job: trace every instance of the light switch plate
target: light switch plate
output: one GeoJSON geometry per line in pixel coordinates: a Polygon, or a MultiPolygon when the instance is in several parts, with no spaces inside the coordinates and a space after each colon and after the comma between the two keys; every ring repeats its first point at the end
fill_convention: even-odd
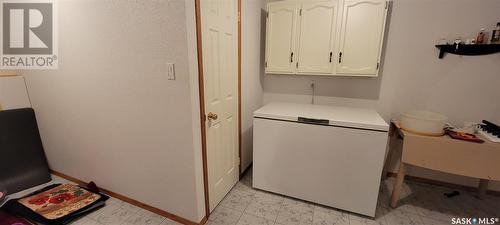
{"type": "Polygon", "coordinates": [[[174,80],[176,79],[175,72],[175,67],[174,63],[167,63],[167,74],[168,80],[174,80]]]}

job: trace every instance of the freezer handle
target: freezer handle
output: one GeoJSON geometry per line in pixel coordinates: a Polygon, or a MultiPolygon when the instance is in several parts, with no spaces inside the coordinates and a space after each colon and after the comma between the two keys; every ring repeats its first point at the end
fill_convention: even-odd
{"type": "Polygon", "coordinates": [[[298,122],[303,123],[311,124],[324,125],[329,125],[329,120],[325,119],[318,119],[302,117],[298,117],[298,122]]]}

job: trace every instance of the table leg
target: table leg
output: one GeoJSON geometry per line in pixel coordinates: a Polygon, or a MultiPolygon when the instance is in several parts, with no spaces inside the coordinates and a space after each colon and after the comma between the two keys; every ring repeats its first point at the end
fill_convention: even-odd
{"type": "Polygon", "coordinates": [[[401,162],[400,163],[399,170],[397,175],[396,180],[394,184],[391,200],[391,207],[395,208],[399,199],[399,197],[404,179],[406,170],[406,166],[405,163],[401,162]]]}
{"type": "Polygon", "coordinates": [[[393,157],[395,150],[393,147],[394,145],[394,139],[396,139],[395,134],[394,128],[392,128],[395,125],[392,125],[389,133],[391,133],[389,135],[387,147],[385,157],[383,169],[382,174],[382,180],[386,179],[388,177],[388,173],[390,165],[391,160],[393,157]]]}
{"type": "Polygon", "coordinates": [[[484,199],[484,197],[485,197],[489,182],[489,180],[484,179],[480,179],[478,190],[478,196],[476,196],[480,199],[484,199]]]}

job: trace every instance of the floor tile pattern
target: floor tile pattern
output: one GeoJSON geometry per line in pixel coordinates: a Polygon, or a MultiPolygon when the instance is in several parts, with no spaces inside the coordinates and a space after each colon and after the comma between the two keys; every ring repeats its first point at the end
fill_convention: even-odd
{"type": "Polygon", "coordinates": [[[454,191],[453,189],[409,181],[405,181],[399,205],[395,210],[389,206],[389,201],[392,190],[394,179],[389,178],[382,181],[379,193],[379,199],[375,219],[364,216],[271,193],[252,188],[252,175],[250,170],[222,201],[209,218],[208,225],[421,225],[451,225],[451,218],[458,217],[469,217],[476,218],[481,217],[500,218],[500,197],[488,195],[486,199],[480,200],[475,197],[476,193],[459,190],[461,195],[451,198],[447,198],[442,194],[454,191]]]}

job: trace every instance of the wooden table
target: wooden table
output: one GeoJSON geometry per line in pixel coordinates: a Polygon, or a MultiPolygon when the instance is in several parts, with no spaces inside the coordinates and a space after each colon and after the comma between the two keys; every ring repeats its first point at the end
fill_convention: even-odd
{"type": "Polygon", "coordinates": [[[405,174],[408,166],[416,166],[448,173],[478,178],[480,179],[479,188],[479,197],[482,197],[486,192],[489,180],[493,180],[500,181],[500,144],[488,141],[487,140],[483,143],[476,143],[453,139],[446,135],[437,137],[419,135],[408,132],[401,129],[393,121],[390,132],[391,138],[403,138],[402,155],[391,199],[391,206],[396,208],[405,174]]]}

